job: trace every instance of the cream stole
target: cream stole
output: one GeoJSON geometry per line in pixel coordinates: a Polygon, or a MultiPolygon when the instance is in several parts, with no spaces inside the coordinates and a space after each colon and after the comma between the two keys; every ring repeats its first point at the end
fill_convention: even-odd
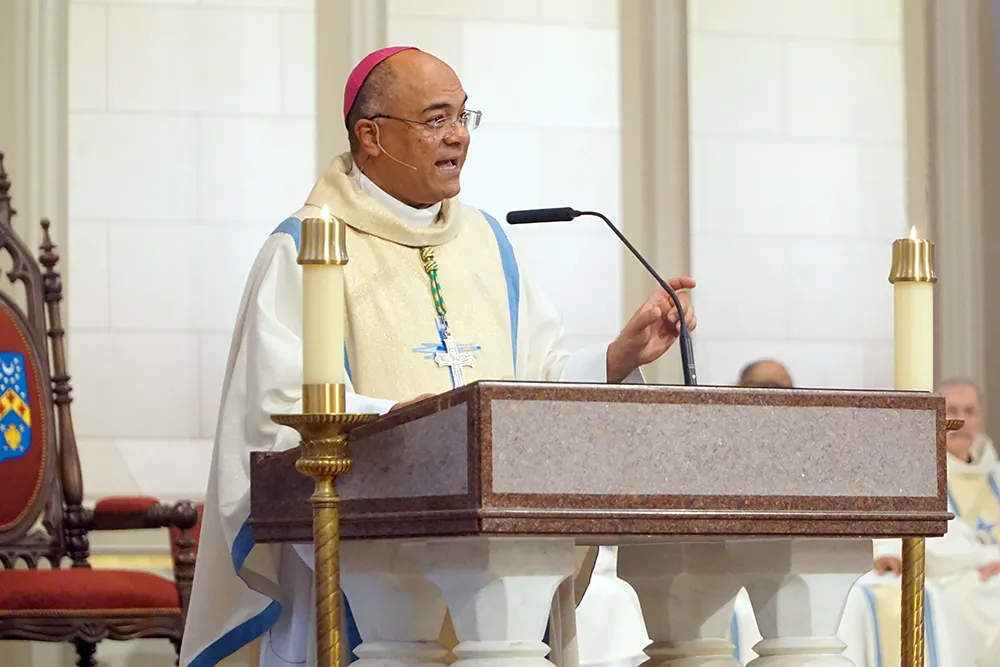
{"type": "MultiPolygon", "coordinates": [[[[400,401],[425,393],[443,393],[453,388],[450,370],[434,363],[435,352],[443,351],[429,279],[417,249],[351,230],[348,240],[349,263],[346,274],[347,306],[347,344],[351,377],[356,393],[400,401]]],[[[447,308],[447,318],[456,341],[475,357],[474,366],[462,369],[466,381],[513,378],[514,372],[513,348],[506,283],[495,236],[482,214],[463,208],[459,210],[466,220],[461,234],[455,239],[434,249],[440,283],[447,308]]]]}
{"type": "Polygon", "coordinates": [[[462,368],[466,383],[481,379],[513,379],[515,332],[511,323],[517,320],[516,284],[509,285],[512,255],[507,254],[508,266],[504,266],[502,246],[507,240],[479,211],[452,200],[444,201],[438,222],[426,229],[408,227],[355,185],[348,176],[352,163],[349,153],[337,158],[309,195],[306,207],[296,216],[317,215],[324,204],[332,215],[342,218],[349,228],[347,243],[349,261],[345,271],[347,360],[354,391],[363,395],[401,401],[425,393],[440,393],[453,389],[450,371],[434,362],[435,352],[443,351],[429,279],[418,248],[433,247],[453,338],[475,357],[474,366],[462,368]]]}

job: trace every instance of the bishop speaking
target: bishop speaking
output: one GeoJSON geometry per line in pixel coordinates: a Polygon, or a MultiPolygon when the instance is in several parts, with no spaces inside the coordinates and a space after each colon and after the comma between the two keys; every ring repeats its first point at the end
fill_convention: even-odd
{"type": "MultiPolygon", "coordinates": [[[[642,380],[638,368],[659,358],[676,342],[680,329],[676,307],[659,288],[643,303],[613,342],[574,352],[565,349],[559,313],[526,275],[502,226],[490,214],[459,202],[460,178],[473,133],[484,114],[467,106],[467,94],[454,70],[437,58],[413,47],[393,47],[370,53],[353,70],[346,85],[343,110],[351,151],[336,158],[314,186],[302,208],[279,225],[263,244],[246,284],[234,331],[224,383],[195,576],[181,655],[182,666],[205,667],[216,664],[261,637],[261,666],[315,664],[312,550],[308,545],[255,545],[247,521],[250,503],[249,462],[251,450],[281,451],[298,446],[298,433],[272,423],[271,414],[302,411],[302,272],[297,260],[301,219],[320,216],[323,207],[346,222],[349,263],[345,268],[345,358],[348,412],[384,413],[397,406],[477,380],[500,379],[617,383],[642,380]]],[[[686,275],[667,281],[679,292],[689,329],[697,326],[688,292],[696,283],[686,275]]]]}

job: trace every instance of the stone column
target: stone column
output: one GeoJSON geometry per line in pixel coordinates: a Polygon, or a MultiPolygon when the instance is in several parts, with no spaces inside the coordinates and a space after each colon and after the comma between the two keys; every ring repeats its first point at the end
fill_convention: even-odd
{"type": "Polygon", "coordinates": [[[448,652],[437,640],[446,614],[446,602],[438,588],[425,577],[430,568],[425,542],[377,540],[373,541],[346,541],[341,544],[342,589],[352,602],[352,611],[363,641],[355,651],[358,658],[353,664],[359,667],[389,667],[393,666],[430,667],[443,665],[448,652]]]}
{"type": "MultiPolygon", "coordinates": [[[[69,0],[4,0],[0,5],[0,90],[0,148],[5,154],[5,164],[12,182],[12,195],[18,214],[15,220],[15,229],[30,249],[36,252],[41,239],[40,220],[44,217],[51,218],[54,243],[65,246],[67,225],[68,114],[69,24],[69,0]]],[[[65,277],[68,270],[67,258],[63,252],[59,269],[65,277]]],[[[71,284],[63,289],[65,296],[71,284]]]]}
{"type": "Polygon", "coordinates": [[[651,660],[643,664],[650,667],[740,667],[734,656],[734,643],[724,637],[730,626],[735,600],[741,589],[739,581],[730,574],[730,565],[725,543],[721,541],[693,543],[670,543],[657,545],[623,546],[619,548],[618,576],[630,584],[637,593],[643,612],[647,631],[653,643],[644,650],[651,660]]]}
{"type": "Polygon", "coordinates": [[[458,659],[454,667],[552,667],[553,663],[546,659],[551,650],[543,641],[554,596],[559,584],[576,571],[575,543],[572,538],[536,538],[505,537],[433,540],[427,546],[428,577],[442,592],[451,613],[459,643],[453,652],[458,659]]]}
{"type": "Polygon", "coordinates": [[[907,0],[902,4],[904,20],[904,71],[906,86],[907,156],[907,214],[914,224],[926,223],[936,244],[940,281],[937,288],[935,334],[936,380],[954,376],[970,377],[984,386],[988,413],[996,414],[1000,407],[1000,350],[988,344],[1000,335],[1000,303],[989,297],[986,287],[1000,279],[1000,269],[995,260],[1000,250],[1000,194],[994,184],[1000,179],[1000,84],[1000,56],[997,49],[1000,8],[995,0],[907,0]]]}
{"type": "Polygon", "coordinates": [[[762,640],[753,648],[759,657],[749,663],[748,667],[853,667],[853,662],[842,654],[846,646],[836,635],[849,594],[856,581],[871,568],[872,543],[870,539],[776,539],[735,540],[725,543],[732,572],[746,589],[753,605],[762,640]]]}
{"type": "Polygon", "coordinates": [[[324,173],[333,157],[349,149],[343,115],[343,96],[345,83],[352,68],[369,52],[387,45],[386,0],[324,0],[316,2],[316,142],[317,174],[324,173]]]}
{"type": "MultiPolygon", "coordinates": [[[[621,108],[621,172],[622,230],[644,256],[665,277],[687,273],[690,269],[689,214],[689,162],[687,26],[687,1],[651,2],[644,0],[619,0],[621,108]]],[[[655,287],[655,283],[627,250],[623,248],[623,316],[626,321],[655,287]]],[[[665,356],[643,371],[649,382],[683,384],[683,374],[679,359],[679,346],[675,345],[665,356]]]]}
{"type": "MultiPolygon", "coordinates": [[[[981,252],[983,271],[983,286],[1000,284],[1000,219],[1000,115],[1000,0],[982,0],[979,4],[977,51],[980,82],[982,88],[981,139],[978,148],[981,152],[981,211],[983,218],[981,252]]],[[[1000,303],[995,296],[991,297],[983,289],[983,305],[984,379],[988,414],[1000,415],[1000,347],[994,342],[1000,339],[1000,303]]]]}

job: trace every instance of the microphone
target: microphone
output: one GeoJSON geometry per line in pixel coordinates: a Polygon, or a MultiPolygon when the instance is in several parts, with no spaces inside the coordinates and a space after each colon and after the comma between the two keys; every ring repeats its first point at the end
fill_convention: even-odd
{"type": "Polygon", "coordinates": [[[382,147],[380,143],[380,139],[378,133],[378,126],[376,123],[376,139],[377,145],[382,151],[386,156],[395,161],[401,165],[409,168],[412,170],[416,171],[417,167],[411,165],[400,160],[396,158],[390,154],[382,147]]]}
{"type": "Polygon", "coordinates": [[[509,224],[524,224],[569,221],[582,216],[592,216],[603,220],[656,281],[669,295],[677,309],[680,325],[679,339],[685,385],[690,386],[698,385],[690,333],[685,321],[684,310],[677,294],[612,222],[604,215],[595,211],[577,211],[569,207],[512,211],[508,213],[506,219],[509,224]]]}
{"type": "Polygon", "coordinates": [[[523,224],[547,222],[560,222],[571,221],[581,213],[569,208],[550,208],[548,209],[539,209],[512,211],[508,213],[506,219],[509,224],[523,224]]]}

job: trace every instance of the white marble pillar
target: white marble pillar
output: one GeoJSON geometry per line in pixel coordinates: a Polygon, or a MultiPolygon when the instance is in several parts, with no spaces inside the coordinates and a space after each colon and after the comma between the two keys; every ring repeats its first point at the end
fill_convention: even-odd
{"type": "Polygon", "coordinates": [[[728,557],[724,541],[697,543],[675,543],[619,547],[618,576],[632,586],[639,598],[646,624],[646,629],[653,643],[644,650],[650,658],[646,667],[738,667],[739,663],[733,658],[734,646],[725,636],[730,623],[736,597],[741,587],[739,581],[729,574],[728,557]]]}
{"type": "MultiPolygon", "coordinates": [[[[44,216],[51,220],[53,241],[64,248],[67,239],[68,199],[68,143],[70,44],[69,34],[70,16],[69,0],[1,0],[0,5],[0,104],[0,150],[6,154],[4,162],[12,183],[11,196],[18,214],[14,220],[14,229],[31,251],[36,253],[41,239],[40,221],[44,216]]],[[[20,306],[25,307],[23,289],[7,289],[8,282],[4,280],[4,291],[20,306]]],[[[71,260],[63,251],[59,268],[65,278],[71,260]]],[[[74,287],[64,280],[64,299],[74,287]]],[[[67,324],[68,314],[64,308],[63,321],[67,324]]]]}
{"type": "Polygon", "coordinates": [[[323,174],[333,158],[348,149],[348,140],[343,118],[343,101],[344,87],[349,73],[367,53],[387,45],[387,11],[386,0],[324,0],[315,2],[315,27],[316,31],[315,66],[316,144],[317,174],[323,174]]]}
{"type": "Polygon", "coordinates": [[[436,540],[429,542],[427,549],[428,575],[444,595],[454,623],[459,644],[453,651],[458,660],[453,667],[553,667],[546,657],[551,650],[543,641],[555,592],[562,581],[574,574],[576,565],[573,538],[490,537],[436,540]]]}
{"type": "Polygon", "coordinates": [[[852,667],[854,662],[842,655],[846,645],[836,636],[849,593],[857,580],[872,567],[872,543],[870,539],[787,539],[749,539],[729,541],[726,545],[732,572],[746,589],[753,605],[762,640],[753,648],[759,657],[748,664],[753,667],[852,667]]]}
{"type": "Polygon", "coordinates": [[[373,541],[352,541],[341,543],[341,585],[350,602],[363,643],[355,650],[359,660],[351,664],[360,667],[440,667],[449,652],[437,642],[448,607],[438,588],[425,576],[428,570],[427,545],[423,542],[385,540],[373,541]]]}

